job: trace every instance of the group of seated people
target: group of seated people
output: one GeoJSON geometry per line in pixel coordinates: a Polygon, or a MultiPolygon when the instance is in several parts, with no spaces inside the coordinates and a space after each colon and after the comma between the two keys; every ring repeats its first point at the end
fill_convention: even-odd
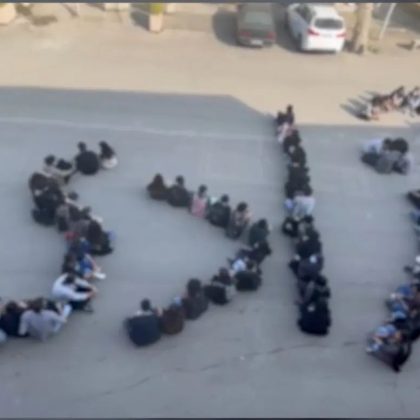
{"type": "MultiPolygon", "coordinates": [[[[67,245],[67,250],[61,268],[61,274],[56,280],[53,285],[50,298],[41,298],[19,301],[11,300],[0,305],[0,342],[6,341],[7,337],[31,337],[43,340],[59,332],[74,310],[81,310],[87,312],[93,312],[91,301],[98,291],[93,281],[105,279],[105,275],[92,256],[110,254],[113,250],[113,234],[104,230],[101,219],[91,214],[90,208],[81,206],[77,203],[78,196],[75,192],[66,192],[65,187],[73,173],[61,171],[70,169],[63,164],[64,160],[53,158],[61,172],[47,170],[35,172],[29,179],[29,186],[35,206],[32,214],[35,220],[44,225],[55,225],[59,231],[64,234],[67,245]]],[[[115,153],[106,143],[101,142],[107,146],[101,152],[112,151],[112,155],[105,153],[104,158],[114,159],[113,165],[105,164],[101,157],[101,166],[109,168],[114,167],[117,161],[115,153]]],[[[82,161],[86,163],[89,159],[84,160],[82,152],[78,155],[81,159],[76,158],[75,162],[82,161]]],[[[52,164],[51,155],[46,160],[51,167],[52,164]]]]}
{"type": "Polygon", "coordinates": [[[161,174],[156,174],[151,182],[146,187],[151,199],[165,201],[173,207],[186,208],[193,215],[200,218],[206,219],[214,226],[224,229],[226,236],[232,239],[239,239],[249,225],[251,218],[251,214],[248,204],[244,202],[240,202],[235,208],[231,208],[230,202],[230,198],[227,194],[223,194],[220,198],[213,198],[208,195],[207,186],[201,184],[196,192],[188,190],[185,185],[185,181],[183,176],[177,176],[175,180],[172,184],[168,185],[161,174]]]}
{"type": "MultiPolygon", "coordinates": [[[[189,280],[182,296],[175,297],[167,307],[160,310],[152,306],[149,299],[144,299],[140,304],[140,310],[123,322],[129,338],[135,346],[144,346],[154,343],[160,339],[163,334],[171,335],[180,333],[184,329],[185,320],[196,320],[207,310],[210,302],[216,305],[225,305],[232,301],[237,291],[256,291],[262,283],[262,270],[261,266],[266,257],[272,253],[268,240],[270,228],[266,219],[260,219],[250,226],[247,239],[247,246],[240,249],[232,259],[228,259],[229,266],[220,268],[207,284],[203,284],[199,279],[194,278],[189,280]]],[[[188,207],[190,212],[198,217],[206,218],[214,225],[227,229],[236,210],[232,212],[229,205],[229,197],[225,194],[218,200],[210,200],[207,195],[205,186],[201,186],[196,193],[192,194],[185,189],[183,178],[179,176],[171,187],[166,186],[161,175],[157,174],[147,188],[150,197],[157,200],[165,200],[176,207],[188,207]],[[181,200],[173,197],[184,197],[183,205],[177,205],[181,200]]],[[[247,210],[246,206],[238,206],[242,212],[247,210]]]]}
{"type": "Polygon", "coordinates": [[[285,112],[278,111],[275,119],[276,126],[276,130],[277,140],[281,145],[286,136],[289,132],[294,130],[295,118],[294,110],[292,105],[288,105],[285,112]]]}
{"type": "Polygon", "coordinates": [[[397,138],[393,139],[389,138],[383,139],[373,139],[363,145],[362,149],[361,160],[366,164],[373,167],[379,174],[388,174],[394,172],[405,175],[409,173],[412,169],[414,162],[413,154],[410,151],[409,143],[403,138],[397,138]]]}
{"type": "Polygon", "coordinates": [[[407,361],[411,354],[412,344],[420,335],[420,256],[417,256],[413,265],[405,267],[404,270],[410,277],[410,281],[400,286],[392,293],[386,301],[386,305],[390,313],[389,318],[379,327],[369,335],[366,351],[391,367],[395,372],[399,372],[403,364],[407,361]]]}
{"type": "Polygon", "coordinates": [[[420,115],[420,87],[415,87],[410,91],[407,92],[404,86],[400,86],[389,94],[379,95],[374,95],[372,99],[368,103],[363,111],[360,115],[361,118],[368,120],[378,120],[380,114],[396,110],[399,110],[405,113],[409,112],[411,116],[420,115]]]}
{"type": "Polygon", "coordinates": [[[282,225],[282,230],[284,234],[292,238],[295,249],[295,253],[289,264],[290,268],[297,277],[297,282],[299,314],[298,325],[303,332],[316,335],[327,335],[331,324],[331,317],[328,303],[331,294],[327,279],[322,273],[324,261],[320,236],[314,225],[313,213],[315,206],[315,198],[310,183],[309,169],[307,165],[306,153],[303,147],[299,131],[294,128],[287,133],[283,140],[282,147],[287,159],[288,178],[285,184],[285,206],[287,215],[282,225]]]}

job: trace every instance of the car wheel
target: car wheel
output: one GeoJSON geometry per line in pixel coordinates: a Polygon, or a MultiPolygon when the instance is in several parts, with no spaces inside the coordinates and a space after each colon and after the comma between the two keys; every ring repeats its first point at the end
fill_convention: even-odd
{"type": "Polygon", "coordinates": [[[299,52],[303,52],[304,51],[303,46],[303,39],[301,34],[298,34],[297,38],[296,39],[296,47],[299,52]]]}

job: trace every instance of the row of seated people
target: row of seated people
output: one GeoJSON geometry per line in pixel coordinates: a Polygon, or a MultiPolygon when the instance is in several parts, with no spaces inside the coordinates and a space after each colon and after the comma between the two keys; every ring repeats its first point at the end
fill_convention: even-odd
{"type": "Polygon", "coordinates": [[[111,235],[104,231],[98,218],[92,216],[89,208],[79,206],[77,202],[77,194],[64,192],[64,187],[70,179],[69,175],[62,172],[54,174],[47,170],[34,173],[29,179],[29,186],[35,206],[32,213],[35,220],[44,225],[56,225],[59,231],[64,233],[67,240],[67,251],[61,269],[62,273],[53,284],[51,295],[51,299],[39,298],[31,300],[19,301],[11,300],[0,305],[0,342],[6,341],[8,337],[31,337],[43,340],[59,332],[74,310],[93,311],[91,301],[97,293],[97,288],[91,283],[95,280],[103,280],[106,276],[91,255],[105,255],[112,252],[111,235]]]}
{"type": "Polygon", "coordinates": [[[404,86],[401,86],[388,94],[378,95],[374,95],[372,99],[368,103],[363,111],[358,115],[362,118],[368,120],[378,120],[381,113],[385,113],[396,110],[399,110],[405,113],[409,112],[411,116],[420,115],[420,87],[415,87],[410,91],[407,92],[404,86]]]}
{"type": "Polygon", "coordinates": [[[89,149],[84,142],[79,142],[77,146],[78,148],[78,152],[74,158],[70,160],[55,157],[54,155],[48,155],[44,160],[44,165],[43,172],[53,177],[61,184],[67,184],[72,176],[78,172],[84,175],[94,175],[101,169],[111,169],[117,166],[118,160],[114,150],[106,141],[101,141],[99,144],[99,153],[89,149]]]}
{"type": "MultiPolygon", "coordinates": [[[[225,194],[218,198],[213,198],[208,195],[207,186],[201,185],[196,192],[192,192],[185,187],[185,181],[183,176],[177,176],[174,183],[171,186],[166,184],[161,174],[157,174],[146,188],[151,199],[169,202],[170,206],[185,208],[193,215],[208,220],[212,225],[224,229],[226,236],[232,239],[236,239],[240,238],[250,224],[251,218],[251,214],[248,204],[244,202],[240,202],[234,209],[231,208],[229,196],[225,194]]],[[[270,227],[265,219],[261,219],[250,227],[248,234],[250,243],[267,238],[270,231],[270,227]]]]}
{"type": "Polygon", "coordinates": [[[396,372],[400,371],[402,366],[410,357],[412,350],[412,344],[420,335],[420,256],[417,256],[413,265],[405,267],[405,271],[409,274],[410,278],[409,282],[400,286],[392,293],[386,301],[386,306],[390,313],[389,318],[379,327],[368,336],[368,343],[366,351],[386,364],[396,372]]]}
{"type": "Polygon", "coordinates": [[[331,323],[331,316],[328,303],[331,294],[327,279],[322,273],[324,261],[320,236],[314,225],[313,213],[316,203],[310,183],[310,178],[306,153],[302,145],[302,140],[298,130],[294,128],[287,133],[282,142],[282,148],[287,160],[288,177],[284,186],[286,217],[282,225],[282,232],[293,239],[295,254],[290,262],[289,266],[297,278],[297,282],[299,314],[298,325],[301,330],[309,334],[320,335],[328,334],[331,323]]]}
{"type": "Polygon", "coordinates": [[[397,138],[393,139],[389,138],[383,139],[373,139],[363,145],[361,157],[362,162],[374,168],[378,173],[385,174],[396,172],[405,175],[410,172],[414,164],[414,159],[413,155],[410,151],[409,144],[404,138],[397,138]]]}
{"type": "Polygon", "coordinates": [[[246,248],[239,251],[236,257],[230,261],[231,265],[230,269],[220,268],[218,273],[212,277],[209,283],[204,285],[199,279],[192,279],[188,281],[184,294],[173,299],[169,306],[160,311],[151,305],[149,298],[140,302],[140,310],[133,315],[124,320],[124,326],[128,336],[132,343],[137,346],[145,346],[157,342],[163,334],[172,335],[180,333],[184,328],[185,320],[195,320],[199,318],[207,311],[210,302],[216,305],[225,305],[232,301],[238,291],[256,291],[260,286],[262,282],[260,265],[266,256],[254,259],[252,249],[246,248]]]}

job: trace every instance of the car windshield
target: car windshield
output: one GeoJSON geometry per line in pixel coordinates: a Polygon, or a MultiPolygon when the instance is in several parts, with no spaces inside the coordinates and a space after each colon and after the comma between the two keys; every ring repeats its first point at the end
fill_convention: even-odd
{"type": "Polygon", "coordinates": [[[266,27],[270,26],[271,22],[270,17],[266,12],[254,11],[250,12],[248,12],[244,14],[243,23],[246,25],[255,26],[262,27],[260,26],[266,27]]]}
{"type": "Polygon", "coordinates": [[[338,30],[343,29],[343,23],[341,20],[330,18],[319,18],[317,19],[316,19],[314,24],[316,28],[322,29],[333,30],[338,30]]]}

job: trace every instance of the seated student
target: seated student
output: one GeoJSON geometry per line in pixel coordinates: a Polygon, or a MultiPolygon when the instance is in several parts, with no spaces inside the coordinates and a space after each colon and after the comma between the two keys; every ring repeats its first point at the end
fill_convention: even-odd
{"type": "Polygon", "coordinates": [[[270,232],[270,228],[266,219],[260,219],[259,221],[253,224],[250,228],[248,238],[248,242],[249,246],[252,246],[261,241],[266,240],[270,232]]]}
{"type": "Polygon", "coordinates": [[[299,280],[306,277],[314,277],[318,275],[321,271],[323,267],[324,262],[323,261],[323,257],[319,255],[311,255],[310,257],[305,259],[301,259],[294,257],[289,264],[290,268],[299,280]]]}
{"type": "Polygon", "coordinates": [[[80,255],[76,257],[77,261],[75,269],[78,276],[85,280],[92,281],[96,279],[99,280],[103,280],[106,278],[106,274],[102,272],[101,268],[97,264],[92,257],[88,254],[83,254],[85,255],[80,255]]]}
{"type": "Polygon", "coordinates": [[[52,290],[52,295],[55,300],[70,304],[73,310],[81,310],[87,312],[93,312],[91,301],[93,297],[97,294],[97,289],[87,281],[77,277],[72,274],[64,273],[54,282],[52,290]]]}
{"type": "Polygon", "coordinates": [[[191,214],[197,217],[204,218],[206,215],[209,199],[207,193],[207,186],[201,185],[198,189],[198,191],[192,195],[190,206],[190,210],[191,214]]]}
{"type": "Polygon", "coordinates": [[[398,151],[402,154],[409,152],[409,143],[404,138],[399,137],[391,141],[386,149],[398,151]]]}
{"type": "Polygon", "coordinates": [[[312,189],[308,185],[305,189],[296,193],[293,199],[291,211],[291,215],[295,220],[299,220],[305,217],[312,215],[315,207],[316,201],[312,189]]]}
{"type": "Polygon", "coordinates": [[[79,142],[78,145],[79,152],[75,158],[75,162],[77,170],[84,175],[94,175],[99,171],[100,167],[100,160],[98,156],[94,151],[88,150],[86,144],[83,142],[79,142]]]}
{"type": "Polygon", "coordinates": [[[235,276],[237,290],[242,291],[255,291],[260,287],[262,280],[257,268],[257,267],[253,261],[248,261],[246,265],[246,269],[237,273],[235,276]]]}
{"type": "Polygon", "coordinates": [[[99,144],[100,150],[99,157],[102,169],[112,169],[116,167],[118,163],[118,160],[116,154],[114,150],[109,144],[104,141],[100,141],[99,144]]]}
{"type": "Polygon", "coordinates": [[[398,162],[401,158],[401,153],[395,150],[385,149],[380,155],[375,165],[374,166],[376,171],[381,174],[387,174],[392,172],[395,168],[398,162]]]}
{"type": "Polygon", "coordinates": [[[293,106],[288,105],[286,109],[286,113],[278,112],[276,120],[277,126],[277,138],[280,145],[283,141],[283,140],[292,129],[295,119],[294,111],[293,110],[293,106]]]}
{"type": "Polygon", "coordinates": [[[25,337],[28,335],[23,335],[23,336],[19,334],[19,328],[21,317],[23,313],[27,308],[26,302],[9,301],[2,309],[0,312],[0,328],[7,336],[12,337],[25,337]]]}
{"type": "Polygon", "coordinates": [[[240,237],[247,226],[250,220],[251,216],[248,206],[244,201],[238,204],[236,209],[232,212],[229,223],[227,227],[225,232],[227,237],[234,239],[238,239],[240,237]]]}
{"type": "Polygon", "coordinates": [[[395,322],[388,322],[375,330],[368,339],[368,344],[366,351],[385,363],[392,368],[395,372],[399,372],[402,366],[408,359],[411,353],[411,340],[397,327],[395,322]]]}
{"type": "Polygon", "coordinates": [[[322,253],[322,244],[320,240],[318,232],[314,229],[306,228],[304,232],[300,233],[297,240],[295,248],[295,256],[299,259],[304,259],[308,258],[312,255],[318,255],[322,253]]]}
{"type": "Polygon", "coordinates": [[[401,175],[406,175],[411,172],[412,168],[414,164],[414,158],[412,153],[408,152],[402,154],[399,158],[395,163],[394,166],[394,170],[398,173],[403,174],[401,175]]]}
{"type": "Polygon", "coordinates": [[[226,268],[221,268],[218,274],[213,277],[209,285],[205,286],[205,290],[206,294],[210,301],[216,304],[220,305],[224,305],[231,301],[235,294],[235,289],[233,280],[229,272],[226,268]]]}
{"type": "Polygon", "coordinates": [[[299,295],[300,300],[297,302],[302,305],[307,305],[313,302],[315,302],[321,299],[330,299],[331,293],[327,280],[324,276],[320,274],[316,276],[299,283],[299,295]]]}
{"type": "Polygon", "coordinates": [[[181,298],[175,298],[169,307],[163,310],[160,319],[160,323],[161,331],[166,334],[171,335],[177,334],[181,332],[184,328],[185,320],[185,312],[183,307],[181,298]]]}
{"type": "Polygon", "coordinates": [[[229,203],[229,196],[225,194],[221,196],[221,198],[209,206],[208,212],[207,214],[207,218],[212,225],[219,227],[226,228],[229,222],[231,213],[231,209],[229,203]]]}
{"type": "Polygon", "coordinates": [[[208,308],[208,299],[204,292],[201,282],[197,279],[190,279],[187,284],[186,289],[186,294],[183,296],[182,301],[183,308],[185,313],[186,319],[190,320],[194,320],[200,317],[208,308]]]}
{"type": "Polygon", "coordinates": [[[302,147],[298,145],[299,146],[290,146],[287,153],[288,159],[288,167],[305,167],[307,162],[306,153],[304,149],[302,147]]]}
{"type": "Polygon", "coordinates": [[[323,299],[318,299],[320,300],[314,301],[307,305],[300,305],[300,315],[299,319],[297,323],[299,327],[303,332],[314,335],[327,335],[329,331],[329,327],[331,326],[331,320],[330,311],[327,302],[323,299]]]}
{"type": "Polygon", "coordinates": [[[379,120],[379,115],[382,110],[383,112],[383,107],[384,101],[383,97],[379,96],[374,96],[371,101],[368,102],[365,108],[359,115],[359,117],[364,119],[368,121],[375,120],[379,120]]]}
{"type": "Polygon", "coordinates": [[[390,138],[386,138],[384,139],[374,139],[369,141],[365,144],[363,145],[362,150],[362,155],[368,154],[372,154],[376,156],[379,156],[382,152],[383,150],[390,149],[391,146],[393,142],[390,138]]]}
{"type": "Polygon", "coordinates": [[[400,87],[394,90],[389,96],[390,101],[390,105],[392,109],[400,109],[404,102],[406,95],[404,86],[400,86],[400,87]]]}
{"type": "Polygon", "coordinates": [[[72,163],[62,159],[58,159],[53,155],[48,155],[44,160],[44,165],[43,172],[48,175],[52,177],[61,185],[67,184],[75,171],[75,167],[72,163]]]}
{"type": "Polygon", "coordinates": [[[157,200],[165,200],[167,199],[168,187],[167,187],[161,174],[156,174],[150,184],[146,187],[149,194],[150,198],[157,200]]]}
{"type": "Polygon", "coordinates": [[[157,342],[161,337],[159,313],[151,304],[148,299],[143,299],[140,304],[140,310],[135,315],[130,317],[125,320],[125,327],[129,337],[133,344],[137,346],[145,346],[157,342]]]}
{"type": "MultiPolygon", "coordinates": [[[[270,246],[267,240],[263,240],[256,243],[251,247],[243,248],[239,251],[238,256],[242,261],[242,266],[240,266],[240,269],[244,269],[243,265],[245,265],[247,259],[255,263],[259,270],[261,265],[267,256],[271,255],[272,251],[270,246]]],[[[234,269],[234,272],[240,271],[238,269],[234,269]]],[[[231,268],[234,268],[233,263],[231,268]]]]}
{"type": "Polygon", "coordinates": [[[185,187],[185,182],[183,176],[177,176],[175,182],[172,186],[168,188],[167,196],[167,200],[170,205],[174,207],[189,207],[191,200],[191,196],[189,191],[185,187]]]}
{"type": "Polygon", "coordinates": [[[110,233],[104,231],[101,224],[96,220],[90,220],[86,232],[86,238],[89,242],[91,246],[90,251],[92,255],[96,255],[101,256],[107,255],[113,252],[113,248],[111,242],[110,233]]]}
{"type": "Polygon", "coordinates": [[[32,212],[33,219],[38,223],[48,226],[55,224],[55,217],[57,208],[62,201],[64,196],[60,189],[51,186],[39,191],[35,192],[34,197],[33,197],[36,207],[32,212]]]}
{"type": "Polygon", "coordinates": [[[287,154],[289,153],[289,147],[294,146],[300,146],[302,142],[299,131],[296,129],[293,130],[292,129],[288,135],[284,137],[283,144],[283,152],[287,154]]]}
{"type": "Polygon", "coordinates": [[[44,300],[41,298],[37,298],[29,303],[28,307],[21,316],[19,330],[19,335],[23,336],[27,334],[31,337],[44,341],[49,337],[59,332],[63,325],[67,322],[67,318],[71,311],[70,306],[66,306],[62,313],[60,314],[44,307],[44,300]]]}
{"type": "Polygon", "coordinates": [[[30,177],[28,181],[29,188],[33,197],[37,193],[41,193],[45,189],[52,187],[58,189],[60,188],[58,182],[51,176],[47,174],[39,172],[34,172],[30,177]]]}
{"type": "Polygon", "coordinates": [[[418,209],[420,210],[420,190],[412,190],[407,193],[407,197],[410,202],[418,209]]]}

